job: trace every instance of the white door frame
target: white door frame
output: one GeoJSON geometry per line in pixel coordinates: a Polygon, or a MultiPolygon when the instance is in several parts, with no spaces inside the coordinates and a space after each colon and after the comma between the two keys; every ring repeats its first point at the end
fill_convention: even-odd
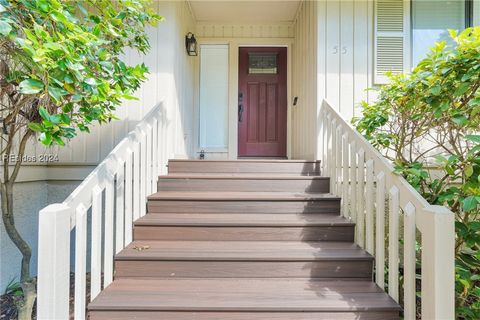
{"type": "MultiPolygon", "coordinates": [[[[292,99],[291,94],[292,62],[292,52],[293,38],[234,38],[230,39],[206,38],[200,38],[198,41],[199,45],[208,44],[225,44],[229,45],[229,68],[228,129],[228,153],[217,158],[227,158],[231,160],[236,160],[238,156],[238,79],[239,47],[287,47],[287,141],[287,157],[291,160],[291,103],[292,99]]],[[[195,153],[199,152],[198,140],[199,132],[199,98],[197,94],[197,99],[195,99],[195,133],[194,137],[195,141],[195,153]]],[[[196,67],[198,78],[200,77],[199,62],[196,67]]],[[[209,149],[204,151],[210,152],[209,149]]]]}

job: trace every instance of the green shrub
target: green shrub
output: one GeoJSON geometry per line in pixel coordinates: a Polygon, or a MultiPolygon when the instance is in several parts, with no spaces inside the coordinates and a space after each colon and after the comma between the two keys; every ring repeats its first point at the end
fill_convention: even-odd
{"type": "Polygon", "coordinates": [[[480,27],[466,29],[460,33],[449,31],[455,45],[447,46],[445,42],[439,42],[431,49],[431,53],[409,74],[401,75],[389,75],[390,83],[378,89],[378,100],[370,104],[363,102],[362,118],[352,120],[358,129],[377,149],[393,162],[398,173],[403,175],[431,204],[446,205],[456,214],[456,310],[458,319],[480,319],[480,134],[480,27]]]}

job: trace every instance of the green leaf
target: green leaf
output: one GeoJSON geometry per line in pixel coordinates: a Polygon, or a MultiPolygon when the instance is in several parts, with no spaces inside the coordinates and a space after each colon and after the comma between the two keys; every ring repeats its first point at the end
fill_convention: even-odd
{"type": "Polygon", "coordinates": [[[55,142],[59,145],[61,146],[65,146],[65,144],[61,137],[57,136],[54,136],[55,142]]]}
{"type": "Polygon", "coordinates": [[[466,135],[465,138],[467,140],[473,142],[480,143],[480,135],[466,135]]]}
{"type": "Polygon", "coordinates": [[[37,132],[41,132],[43,128],[42,127],[39,123],[35,123],[32,122],[28,123],[28,127],[33,131],[37,132]]]}
{"type": "Polygon", "coordinates": [[[54,98],[57,102],[60,102],[62,97],[68,94],[68,92],[62,88],[51,85],[49,85],[48,88],[49,95],[54,98]]]}
{"type": "Polygon", "coordinates": [[[1,20],[0,21],[0,34],[4,35],[4,36],[8,35],[11,31],[12,29],[11,25],[7,21],[1,20]]]}
{"type": "Polygon", "coordinates": [[[453,117],[452,120],[454,123],[460,126],[464,126],[468,123],[468,119],[463,115],[457,115],[453,117]]]}
{"type": "Polygon", "coordinates": [[[431,90],[430,90],[432,94],[436,96],[440,94],[441,90],[441,85],[438,84],[431,88],[431,90]]]}
{"type": "Polygon", "coordinates": [[[465,176],[467,177],[467,178],[472,176],[474,171],[473,166],[471,165],[467,165],[464,169],[465,176]]]}
{"type": "Polygon", "coordinates": [[[466,93],[470,88],[471,84],[469,83],[461,83],[459,87],[455,90],[454,95],[456,96],[460,96],[466,93]]]}
{"type": "Polygon", "coordinates": [[[20,92],[24,94],[33,94],[41,92],[44,88],[44,84],[40,81],[35,79],[27,79],[22,81],[19,85],[20,92]]]}
{"type": "Polygon", "coordinates": [[[49,146],[52,144],[52,137],[50,133],[42,132],[39,138],[42,144],[49,146]]]}
{"type": "Polygon", "coordinates": [[[468,212],[476,208],[478,203],[478,202],[475,196],[469,196],[463,200],[463,210],[466,212],[468,212]]]}
{"type": "Polygon", "coordinates": [[[50,116],[48,112],[44,107],[40,107],[39,109],[39,113],[42,118],[47,121],[50,121],[50,116]]]}

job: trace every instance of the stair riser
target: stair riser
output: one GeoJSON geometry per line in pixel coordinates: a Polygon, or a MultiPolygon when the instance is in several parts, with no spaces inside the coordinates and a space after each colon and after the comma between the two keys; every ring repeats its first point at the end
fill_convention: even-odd
{"type": "Polygon", "coordinates": [[[233,191],[245,192],[243,191],[258,192],[300,192],[323,193],[329,193],[329,179],[317,179],[309,180],[300,179],[296,180],[290,179],[286,180],[274,179],[276,180],[260,179],[200,179],[178,179],[160,178],[158,184],[158,191],[224,191],[228,192],[233,191]]]}
{"type": "Polygon", "coordinates": [[[294,261],[290,262],[278,261],[159,261],[117,260],[115,278],[121,278],[144,277],[183,278],[294,278],[351,278],[371,280],[372,276],[372,260],[326,261],[294,261]]]}
{"type": "Polygon", "coordinates": [[[188,240],[241,241],[343,241],[353,242],[354,238],[354,226],[298,227],[243,227],[239,226],[227,227],[208,227],[204,226],[194,227],[162,226],[136,226],[134,229],[134,240],[188,240]]]}
{"type": "Polygon", "coordinates": [[[273,163],[269,162],[228,162],[216,161],[212,162],[206,161],[170,161],[168,167],[168,174],[177,173],[239,173],[286,174],[315,175],[320,175],[320,162],[308,162],[304,163],[300,162],[294,162],[290,163],[286,162],[278,162],[273,163]]]}
{"type": "Polygon", "coordinates": [[[148,212],[153,213],[239,213],[243,212],[248,213],[274,213],[278,214],[285,213],[319,213],[338,214],[340,211],[340,200],[304,201],[211,201],[165,200],[148,200],[148,212]]]}
{"type": "Polygon", "coordinates": [[[237,312],[233,311],[229,312],[190,312],[134,311],[90,311],[90,320],[129,320],[133,319],[140,320],[150,320],[154,319],[171,320],[210,320],[214,319],[233,320],[302,320],[330,320],[334,319],[339,320],[400,320],[399,312],[363,312],[359,311],[355,312],[237,312]]]}

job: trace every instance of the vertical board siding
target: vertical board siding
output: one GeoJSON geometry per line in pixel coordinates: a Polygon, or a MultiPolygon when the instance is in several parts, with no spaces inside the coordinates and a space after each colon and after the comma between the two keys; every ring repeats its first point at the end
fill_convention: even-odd
{"type": "Polygon", "coordinates": [[[286,23],[264,24],[227,24],[203,22],[198,22],[196,29],[196,36],[203,38],[290,38],[294,36],[294,26],[287,22],[286,23]]]}
{"type": "MultiPolygon", "coordinates": [[[[134,50],[125,49],[124,60],[129,65],[145,63],[149,69],[148,79],[134,95],[140,100],[125,101],[117,110],[116,115],[121,119],[105,125],[92,125],[90,134],[78,132],[78,136],[62,148],[56,147],[46,148],[33,139],[28,147],[28,155],[40,155],[45,154],[58,155],[58,160],[52,164],[69,164],[90,165],[98,164],[134,127],[162,98],[170,102],[166,105],[173,106],[171,110],[165,110],[167,115],[165,120],[168,134],[174,136],[168,156],[179,155],[188,156],[193,153],[192,128],[193,100],[195,96],[195,71],[194,66],[196,58],[187,56],[184,41],[186,32],[195,32],[195,22],[186,1],[155,1],[151,3],[165,19],[156,26],[148,28],[149,41],[152,48],[148,54],[142,55],[134,50]]],[[[48,163],[36,163],[44,166],[48,163]]]]}
{"type": "Polygon", "coordinates": [[[316,142],[318,117],[318,111],[323,99],[327,99],[333,107],[337,109],[347,121],[360,114],[359,102],[373,100],[376,94],[365,91],[371,86],[372,80],[373,37],[371,32],[373,27],[373,0],[347,0],[343,1],[304,1],[295,22],[295,44],[293,54],[293,78],[292,97],[299,96],[298,106],[292,108],[292,153],[294,158],[304,158],[309,159],[317,157],[316,142]]]}
{"type": "Polygon", "coordinates": [[[292,97],[298,97],[297,105],[292,107],[292,158],[311,159],[315,158],[316,134],[316,110],[317,100],[316,96],[317,84],[316,66],[317,62],[317,48],[316,44],[317,32],[317,1],[305,1],[301,4],[295,24],[295,43],[292,51],[293,63],[292,69],[293,73],[292,78],[292,97]]]}

